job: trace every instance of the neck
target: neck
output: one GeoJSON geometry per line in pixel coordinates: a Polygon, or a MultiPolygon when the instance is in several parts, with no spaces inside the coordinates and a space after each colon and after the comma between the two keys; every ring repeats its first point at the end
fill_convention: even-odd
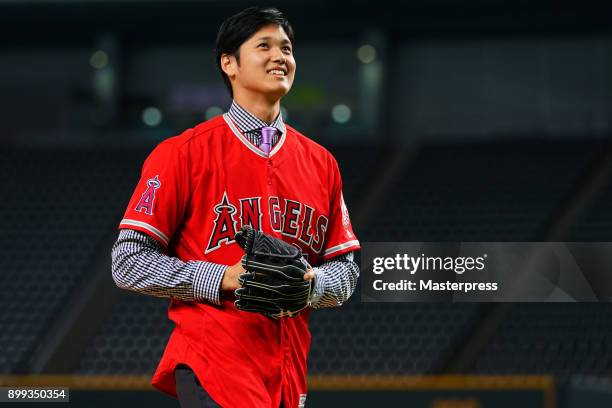
{"type": "Polygon", "coordinates": [[[234,100],[243,108],[256,117],[268,124],[271,124],[278,115],[280,110],[280,99],[269,100],[264,96],[260,94],[247,94],[243,92],[234,93],[234,100]]]}

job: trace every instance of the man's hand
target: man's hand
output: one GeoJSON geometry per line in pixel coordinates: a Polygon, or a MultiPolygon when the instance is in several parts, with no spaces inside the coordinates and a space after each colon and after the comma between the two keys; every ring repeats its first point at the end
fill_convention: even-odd
{"type": "Polygon", "coordinates": [[[240,260],[235,264],[227,267],[223,276],[221,284],[221,290],[234,290],[242,286],[239,281],[239,275],[247,271],[242,267],[240,260]]]}
{"type": "Polygon", "coordinates": [[[311,266],[310,268],[309,266],[308,271],[305,275],[304,273],[304,280],[306,281],[313,280],[316,276],[316,274],[311,266]]]}

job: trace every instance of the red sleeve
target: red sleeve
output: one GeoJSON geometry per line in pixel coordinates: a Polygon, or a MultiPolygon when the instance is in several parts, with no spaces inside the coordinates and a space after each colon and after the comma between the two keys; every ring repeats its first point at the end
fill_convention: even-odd
{"type": "Polygon", "coordinates": [[[326,233],[326,238],[324,247],[322,253],[322,259],[326,260],[348,252],[360,249],[360,244],[353,231],[348,210],[344,201],[342,191],[342,182],[339,169],[336,161],[332,158],[332,163],[333,185],[330,206],[330,217],[326,233]]]}
{"type": "Polygon", "coordinates": [[[119,227],[120,229],[127,228],[136,230],[146,233],[158,241],[165,247],[180,224],[188,201],[188,181],[187,160],[173,143],[161,142],[153,151],[145,161],[142,170],[141,177],[132,196],[119,227]]]}

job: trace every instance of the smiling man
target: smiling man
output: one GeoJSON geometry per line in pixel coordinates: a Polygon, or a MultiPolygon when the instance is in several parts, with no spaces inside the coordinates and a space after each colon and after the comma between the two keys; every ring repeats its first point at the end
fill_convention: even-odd
{"type": "Polygon", "coordinates": [[[293,29],[277,9],[251,7],[229,18],[221,25],[216,44],[216,61],[233,100],[228,112],[194,127],[159,144],[144,163],[140,180],[120,224],[119,237],[113,249],[113,277],[120,288],[171,299],[168,316],[176,324],[152,381],[156,388],[178,398],[182,407],[301,407],[305,406],[307,357],[310,344],[308,321],[311,308],[340,306],[353,293],[359,273],[352,254],[359,248],[342,195],[342,183],[337,163],[328,151],[283,122],[279,100],[291,90],[296,70],[293,29]],[[241,287],[240,275],[245,272],[240,262],[243,252],[235,240],[236,234],[244,224],[298,247],[312,267],[304,276],[313,289],[307,308],[294,317],[272,318],[265,314],[241,310],[234,291],[241,287]]]}

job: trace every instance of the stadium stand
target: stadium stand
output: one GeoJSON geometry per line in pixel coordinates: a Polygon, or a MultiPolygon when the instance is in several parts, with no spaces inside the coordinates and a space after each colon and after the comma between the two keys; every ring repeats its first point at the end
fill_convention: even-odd
{"type": "Polygon", "coordinates": [[[452,304],[360,303],[358,299],[352,299],[340,309],[327,309],[315,311],[311,316],[311,328],[313,339],[309,365],[311,374],[335,374],[339,375],[372,374],[428,374],[440,372],[451,354],[478,320],[480,307],[478,304],[470,304],[456,305],[452,304]]]}
{"type": "Polygon", "coordinates": [[[28,360],[44,335],[53,325],[54,321],[88,277],[88,265],[97,254],[108,249],[99,247],[122,213],[126,195],[137,180],[139,168],[132,163],[133,155],[142,156],[142,152],[132,152],[125,156],[112,149],[56,149],[51,151],[25,148],[3,148],[0,166],[3,176],[3,199],[0,203],[0,245],[7,256],[0,257],[0,293],[4,306],[0,312],[0,326],[6,329],[0,339],[0,373],[27,371],[28,360]]]}
{"type": "Polygon", "coordinates": [[[384,211],[377,212],[377,219],[372,221],[360,233],[360,238],[365,241],[525,241],[542,239],[547,224],[563,199],[568,195],[597,153],[597,143],[582,141],[551,142],[531,140],[490,144],[474,143],[426,146],[411,165],[404,168],[404,172],[384,199],[384,211]]]}
{"type": "Polygon", "coordinates": [[[552,374],[561,379],[574,375],[604,376],[608,374],[612,365],[610,354],[612,348],[611,309],[609,304],[522,304],[516,305],[506,317],[496,333],[483,349],[474,365],[473,372],[484,374],[552,374]]]}
{"type": "Polygon", "coordinates": [[[605,187],[600,193],[598,197],[595,198],[587,212],[580,217],[569,234],[568,241],[598,241],[607,242],[612,241],[612,214],[610,211],[610,202],[612,202],[612,183],[608,182],[605,187]]]}
{"type": "Polygon", "coordinates": [[[76,372],[80,374],[135,374],[152,373],[158,363],[173,325],[165,316],[168,305],[168,300],[138,294],[125,292],[121,294],[109,317],[100,325],[100,329],[89,343],[81,358],[76,372]]]}

